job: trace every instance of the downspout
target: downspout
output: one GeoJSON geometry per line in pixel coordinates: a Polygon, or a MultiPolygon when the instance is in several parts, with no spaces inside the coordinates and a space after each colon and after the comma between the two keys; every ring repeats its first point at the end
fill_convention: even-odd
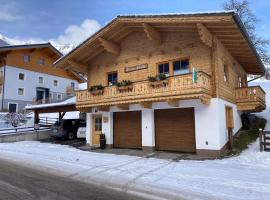
{"type": "Polygon", "coordinates": [[[4,100],[5,86],[5,81],[6,67],[6,63],[4,57],[3,60],[4,67],[3,80],[3,84],[2,88],[3,86],[2,95],[1,109],[3,112],[4,100]]]}

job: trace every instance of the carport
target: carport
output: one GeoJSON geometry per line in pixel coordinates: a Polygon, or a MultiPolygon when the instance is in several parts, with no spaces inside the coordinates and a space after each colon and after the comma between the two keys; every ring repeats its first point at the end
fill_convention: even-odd
{"type": "Polygon", "coordinates": [[[66,113],[67,112],[78,111],[78,109],[76,107],[76,97],[72,97],[72,98],[66,100],[62,102],[52,103],[47,104],[31,105],[25,107],[26,110],[32,110],[34,113],[34,120],[35,124],[38,124],[39,120],[39,114],[44,113],[59,113],[58,118],[59,120],[63,119],[63,118],[66,113]]]}

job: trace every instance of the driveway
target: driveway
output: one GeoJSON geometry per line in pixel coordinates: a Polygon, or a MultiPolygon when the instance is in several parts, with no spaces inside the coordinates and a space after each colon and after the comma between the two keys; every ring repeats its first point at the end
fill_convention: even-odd
{"type": "Polygon", "coordinates": [[[213,199],[217,200],[221,199],[228,200],[269,200],[270,192],[270,153],[266,152],[259,152],[259,146],[258,141],[250,146],[248,150],[244,151],[240,156],[218,160],[206,160],[202,161],[186,160],[159,159],[148,157],[144,157],[121,155],[83,151],[66,145],[43,143],[32,141],[26,141],[14,143],[0,143],[0,158],[8,159],[34,169],[46,171],[88,184],[95,184],[97,187],[108,188],[130,194],[135,194],[144,197],[156,199],[184,199],[209,200],[213,199]]]}
{"type": "Polygon", "coordinates": [[[67,177],[60,176],[21,166],[4,160],[0,160],[1,163],[0,168],[0,200],[56,200],[88,200],[92,199],[101,200],[142,200],[145,198],[140,198],[136,196],[95,185],[91,184],[87,184],[77,181],[71,179],[67,177]]]}

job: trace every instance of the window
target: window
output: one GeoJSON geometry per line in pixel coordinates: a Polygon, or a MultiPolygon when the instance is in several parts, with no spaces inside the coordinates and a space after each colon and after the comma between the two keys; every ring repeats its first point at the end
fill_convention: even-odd
{"type": "Polygon", "coordinates": [[[18,88],[18,95],[22,96],[23,94],[24,96],[24,88],[18,88]]]}
{"type": "Polygon", "coordinates": [[[169,63],[163,63],[158,65],[158,69],[160,74],[162,73],[168,76],[169,74],[169,63]]]}
{"type": "Polygon", "coordinates": [[[57,101],[61,101],[62,99],[62,94],[57,94],[57,101]]]}
{"type": "Polygon", "coordinates": [[[44,59],[39,59],[38,62],[39,65],[44,65],[45,62],[44,59]]]}
{"type": "Polygon", "coordinates": [[[58,86],[58,80],[54,80],[53,83],[54,86],[58,86]]]}
{"type": "Polygon", "coordinates": [[[118,84],[117,83],[117,72],[111,72],[109,73],[108,74],[108,85],[110,86],[118,84]]]}
{"type": "Polygon", "coordinates": [[[228,82],[228,65],[224,64],[223,67],[224,78],[224,82],[228,82]]]}
{"type": "Polygon", "coordinates": [[[38,77],[38,82],[41,84],[45,83],[44,82],[44,78],[42,77],[38,77]]]}
{"type": "Polygon", "coordinates": [[[75,87],[75,83],[73,82],[71,82],[71,88],[74,89],[75,87]]]}
{"type": "Polygon", "coordinates": [[[26,63],[30,62],[30,56],[28,55],[24,55],[23,58],[24,62],[26,63]]]}
{"type": "Polygon", "coordinates": [[[102,131],[102,117],[96,117],[95,120],[95,131],[102,131]]]}
{"type": "Polygon", "coordinates": [[[9,113],[16,113],[17,111],[18,104],[16,103],[12,103],[8,102],[8,107],[9,113]]]}
{"type": "Polygon", "coordinates": [[[173,69],[174,75],[184,74],[189,73],[189,60],[185,59],[187,60],[182,60],[174,61],[173,64],[173,69]]]}
{"type": "Polygon", "coordinates": [[[24,80],[24,73],[19,73],[19,80],[24,80]]]}

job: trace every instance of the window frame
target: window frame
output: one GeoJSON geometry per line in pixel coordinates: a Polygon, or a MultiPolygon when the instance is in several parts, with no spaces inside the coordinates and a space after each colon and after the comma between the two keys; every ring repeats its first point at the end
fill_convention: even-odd
{"type": "Polygon", "coordinates": [[[110,71],[112,72],[107,72],[107,86],[115,86],[117,84],[118,80],[118,71],[110,71]],[[114,81],[114,83],[110,85],[109,79],[109,75],[111,74],[116,74],[116,81],[114,81]]]}
{"type": "Polygon", "coordinates": [[[54,79],[56,80],[53,80],[53,86],[57,87],[59,84],[58,80],[54,79]],[[56,84],[55,85],[55,83],[56,83],[56,84]]]}
{"type": "Polygon", "coordinates": [[[94,124],[94,129],[97,133],[98,132],[102,131],[102,117],[95,117],[94,124]],[[101,120],[97,122],[96,120],[101,120]]]}
{"type": "Polygon", "coordinates": [[[18,73],[18,78],[20,81],[24,81],[25,79],[25,73],[21,72],[18,73]],[[23,79],[20,79],[20,75],[23,75],[23,79]]]}
{"type": "Polygon", "coordinates": [[[41,58],[39,58],[37,62],[38,65],[45,65],[45,59],[41,58]],[[43,62],[40,62],[41,61],[43,62]]]}
{"type": "Polygon", "coordinates": [[[184,57],[182,58],[171,60],[172,66],[172,74],[175,76],[179,75],[188,74],[191,72],[190,58],[188,57],[184,57]],[[186,61],[187,59],[188,63],[188,72],[187,73],[175,74],[174,71],[175,73],[174,67],[174,63],[178,61],[180,61],[181,62],[181,66],[182,66],[182,61],[186,61]]]}
{"type": "Polygon", "coordinates": [[[26,54],[25,55],[24,53],[23,58],[24,63],[30,63],[30,55],[26,54]],[[28,59],[25,59],[26,58],[28,59]]]}
{"type": "Polygon", "coordinates": [[[170,71],[170,61],[167,61],[163,62],[157,63],[157,66],[158,74],[162,74],[162,73],[166,75],[167,76],[169,76],[171,74],[170,71]],[[168,64],[168,73],[164,73],[164,65],[167,64],[168,64]],[[160,65],[163,65],[163,72],[160,72],[160,65]]]}
{"type": "Polygon", "coordinates": [[[62,101],[62,97],[63,98],[61,93],[57,93],[57,101],[62,101]],[[60,95],[60,99],[58,98],[60,95]]]}
{"type": "Polygon", "coordinates": [[[223,80],[225,83],[229,83],[229,66],[227,62],[223,62],[223,80]]]}
{"type": "Polygon", "coordinates": [[[17,95],[20,96],[25,96],[25,88],[21,87],[20,87],[18,88],[17,89],[17,95]],[[19,90],[22,89],[23,93],[24,94],[19,94],[19,90]]]}
{"type": "Polygon", "coordinates": [[[38,76],[38,83],[40,84],[44,84],[44,77],[42,76],[38,76]],[[40,78],[42,78],[42,83],[40,82],[40,78]]]}

